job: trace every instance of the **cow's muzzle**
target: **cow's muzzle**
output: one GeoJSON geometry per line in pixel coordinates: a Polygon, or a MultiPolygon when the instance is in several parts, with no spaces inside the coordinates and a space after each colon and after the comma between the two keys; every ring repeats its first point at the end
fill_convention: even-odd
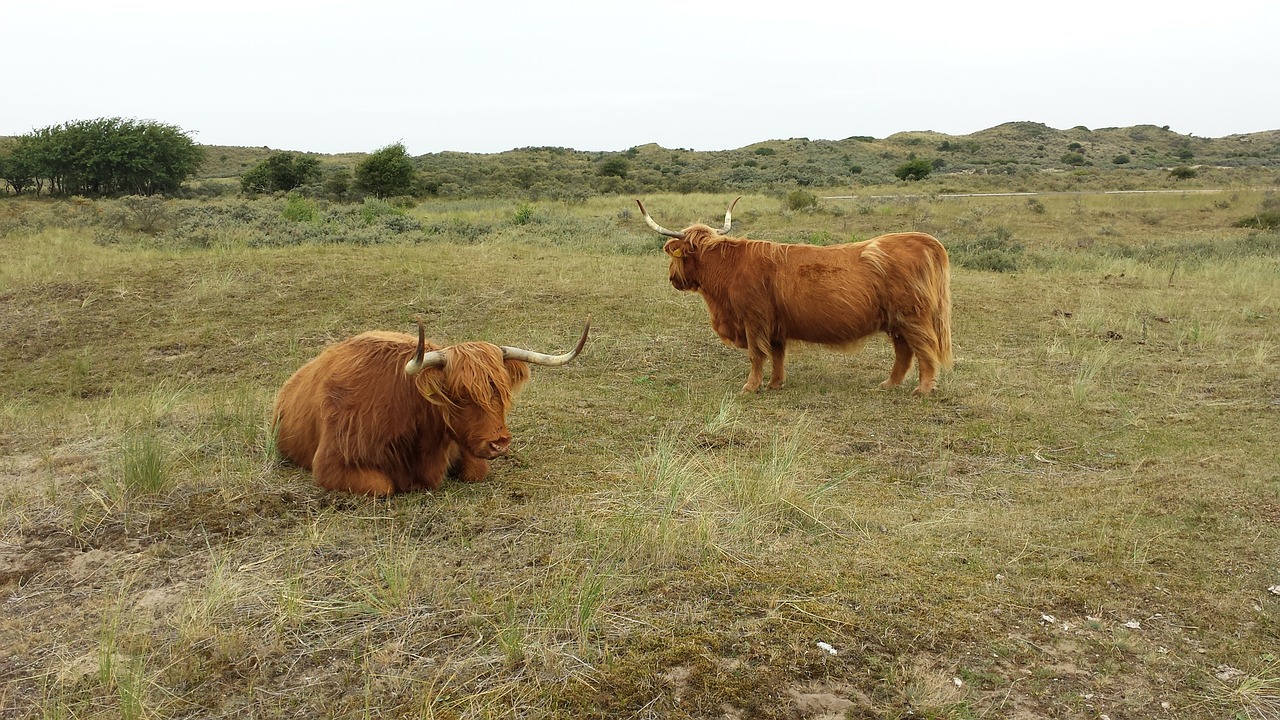
{"type": "Polygon", "coordinates": [[[689,280],[688,279],[677,274],[670,274],[669,279],[671,284],[675,289],[683,291],[693,291],[697,290],[697,283],[689,280]]]}
{"type": "Polygon", "coordinates": [[[506,454],[513,439],[509,435],[490,440],[485,445],[477,455],[484,459],[492,459],[506,454]]]}

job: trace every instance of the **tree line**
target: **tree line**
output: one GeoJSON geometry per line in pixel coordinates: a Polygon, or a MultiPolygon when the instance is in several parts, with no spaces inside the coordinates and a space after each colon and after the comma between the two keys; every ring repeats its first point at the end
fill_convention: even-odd
{"type": "Polygon", "coordinates": [[[14,193],[98,196],[172,194],[195,173],[204,159],[204,151],[181,128],[163,123],[117,118],[105,118],[70,122],[38,129],[16,138],[6,152],[0,152],[0,176],[14,193]]]}
{"type": "MultiPolygon", "coordinates": [[[[188,180],[194,177],[205,159],[205,149],[195,144],[188,133],[175,126],[162,123],[119,118],[72,121],[35,130],[0,146],[0,177],[15,196],[24,194],[98,197],[121,195],[173,195],[188,180]]],[[[304,154],[288,152],[275,153],[241,175],[241,191],[247,194],[283,192],[324,183],[324,191],[335,196],[346,196],[352,190],[382,198],[414,192],[416,167],[400,142],[371,153],[356,166],[353,178],[347,171],[323,175],[319,159],[304,154]]]]}
{"type": "MultiPolygon", "coordinates": [[[[918,181],[940,174],[1017,176],[1030,180],[1046,170],[1060,171],[1068,179],[1097,176],[1105,172],[1133,175],[1135,170],[1157,170],[1178,181],[1196,177],[1197,169],[1178,165],[1193,158],[1206,165],[1275,167],[1280,165],[1280,134],[1268,133],[1217,140],[1178,135],[1165,128],[1147,127],[1055,130],[1035,123],[1010,123],[959,138],[928,132],[900,133],[881,140],[858,135],[840,141],[797,139],[767,141],[734,150],[706,152],[642,145],[620,152],[587,152],[555,147],[527,147],[496,154],[442,152],[411,158],[399,142],[364,156],[349,167],[310,153],[285,152],[253,153],[256,166],[218,167],[219,176],[197,174],[208,152],[177,127],[155,122],[112,118],[64,123],[0,141],[0,176],[11,193],[90,196],[176,194],[185,181],[239,174],[239,191],[246,195],[288,193],[346,202],[368,196],[521,197],[532,199],[578,199],[594,195],[660,192],[788,191],[918,181]]],[[[188,191],[223,193],[225,185],[207,186],[188,191]]]]}
{"type": "Polygon", "coordinates": [[[300,153],[285,151],[273,153],[241,175],[241,191],[246,194],[288,192],[302,188],[319,188],[324,195],[339,199],[348,197],[353,189],[359,193],[380,198],[414,194],[418,189],[416,182],[417,169],[402,143],[395,143],[378,150],[361,160],[355,167],[354,176],[343,167],[325,173],[318,158],[300,153]]]}

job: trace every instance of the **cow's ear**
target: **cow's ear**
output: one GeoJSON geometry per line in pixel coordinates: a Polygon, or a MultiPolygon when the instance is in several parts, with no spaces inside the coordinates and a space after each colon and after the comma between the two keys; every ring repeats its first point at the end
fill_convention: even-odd
{"type": "Polygon", "coordinates": [[[665,249],[670,256],[674,258],[680,259],[691,256],[696,255],[697,251],[697,245],[691,240],[687,239],[671,240],[665,249]]]}

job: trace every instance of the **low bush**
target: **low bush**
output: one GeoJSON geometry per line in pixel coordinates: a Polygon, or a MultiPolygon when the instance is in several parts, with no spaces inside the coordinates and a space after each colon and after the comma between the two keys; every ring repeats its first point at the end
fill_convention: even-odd
{"type": "Polygon", "coordinates": [[[814,207],[818,204],[818,199],[814,194],[806,191],[797,189],[790,192],[786,197],[784,203],[787,209],[794,211],[802,210],[807,208],[814,207]]]}
{"type": "Polygon", "coordinates": [[[1273,230],[1280,229],[1280,211],[1276,210],[1262,210],[1255,214],[1241,219],[1233,223],[1234,227],[1243,228],[1250,228],[1262,230],[1273,230]]]}
{"type": "Polygon", "coordinates": [[[928,160],[922,159],[914,159],[906,162],[896,168],[894,174],[899,180],[908,181],[916,181],[925,179],[934,171],[934,164],[928,160]]]}
{"type": "Polygon", "coordinates": [[[969,269],[994,272],[1011,272],[1019,270],[1025,247],[1013,240],[1012,232],[1002,226],[996,228],[992,234],[970,240],[951,243],[948,248],[950,258],[954,264],[969,269]]]}

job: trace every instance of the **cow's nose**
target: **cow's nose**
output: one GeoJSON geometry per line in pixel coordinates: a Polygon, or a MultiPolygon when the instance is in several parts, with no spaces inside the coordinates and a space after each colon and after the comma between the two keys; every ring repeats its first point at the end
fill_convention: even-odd
{"type": "Polygon", "coordinates": [[[500,455],[506,452],[511,442],[511,436],[505,436],[494,440],[490,441],[489,446],[492,451],[495,455],[500,455]]]}

